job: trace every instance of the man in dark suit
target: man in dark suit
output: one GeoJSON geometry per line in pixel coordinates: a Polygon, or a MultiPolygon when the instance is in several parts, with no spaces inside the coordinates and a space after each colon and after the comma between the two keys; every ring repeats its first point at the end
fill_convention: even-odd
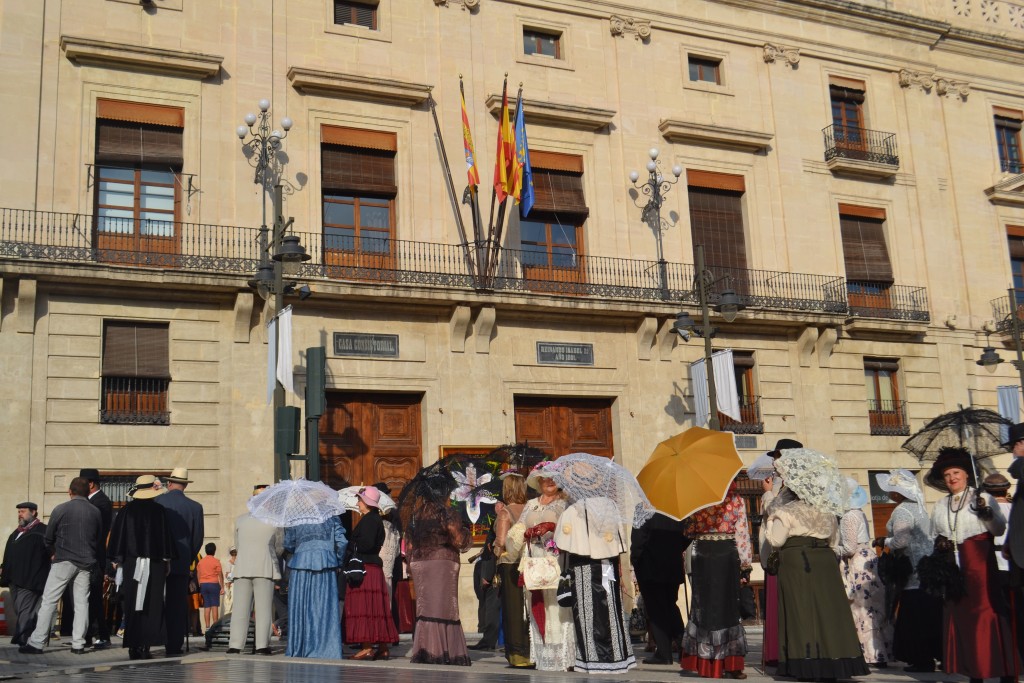
{"type": "Polygon", "coordinates": [[[188,613],[188,585],[190,564],[196,558],[204,539],[204,510],[201,504],[185,496],[184,491],[187,485],[193,481],[188,478],[188,469],[182,467],[173,469],[172,474],[165,479],[167,492],[154,499],[167,509],[167,522],[175,545],[176,557],[172,558],[165,588],[166,656],[180,656],[183,652],[188,613]]]}
{"type": "Polygon", "coordinates": [[[97,552],[97,564],[93,571],[91,578],[89,604],[89,628],[85,644],[88,648],[90,641],[96,649],[110,646],[110,626],[105,614],[103,585],[106,568],[106,545],[112,521],[113,513],[112,503],[107,495],[101,490],[98,470],[94,468],[82,468],[79,475],[89,483],[89,502],[101,512],[101,542],[97,552]]]}
{"type": "Polygon", "coordinates": [[[665,665],[672,663],[673,641],[682,636],[684,628],[681,614],[677,604],[680,586],[685,582],[683,554],[690,541],[683,533],[684,523],[660,514],[656,514],[639,528],[632,529],[631,550],[631,560],[646,612],[649,629],[655,644],[654,654],[645,660],[646,664],[665,665]]]}
{"type": "Polygon", "coordinates": [[[1016,618],[1017,624],[1018,651],[1024,659],[1024,423],[1017,423],[1010,428],[1007,441],[1004,445],[1013,454],[1013,461],[1007,471],[1018,483],[1012,500],[1008,530],[1002,551],[1004,556],[1010,560],[1010,583],[1015,595],[1016,618]]]}
{"type": "Polygon", "coordinates": [[[478,609],[478,627],[481,633],[481,638],[477,643],[470,645],[468,649],[481,650],[492,650],[496,649],[500,624],[500,603],[498,590],[494,583],[496,571],[496,557],[493,551],[493,543],[495,539],[493,527],[488,534],[483,548],[476,558],[472,558],[469,562],[475,562],[474,571],[474,591],[479,602],[478,609]]]}
{"type": "Polygon", "coordinates": [[[18,525],[7,540],[0,572],[0,586],[9,587],[17,620],[11,641],[15,645],[25,645],[36,625],[37,617],[50,566],[50,552],[45,548],[44,540],[46,525],[38,519],[37,505],[32,502],[24,502],[17,505],[18,525]]]}

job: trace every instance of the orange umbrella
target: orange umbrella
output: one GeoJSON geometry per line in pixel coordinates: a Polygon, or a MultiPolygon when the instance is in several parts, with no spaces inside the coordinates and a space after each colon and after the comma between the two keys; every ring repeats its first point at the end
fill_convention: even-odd
{"type": "Polygon", "coordinates": [[[704,508],[721,503],[724,499],[730,484],[742,468],[743,464],[734,444],[734,435],[730,432],[720,432],[697,427],[693,427],[662,442],[655,448],[646,465],[636,477],[654,507],[666,515],[681,520],[704,508]]]}

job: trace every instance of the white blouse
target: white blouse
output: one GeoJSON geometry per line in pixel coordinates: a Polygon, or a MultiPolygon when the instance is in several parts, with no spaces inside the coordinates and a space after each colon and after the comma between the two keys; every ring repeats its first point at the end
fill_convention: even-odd
{"type": "Polygon", "coordinates": [[[838,524],[835,516],[816,508],[801,500],[797,500],[781,506],[773,511],[765,523],[767,540],[775,548],[781,548],[790,537],[807,537],[828,540],[830,545],[834,547],[837,543],[838,524]]]}
{"type": "Polygon", "coordinates": [[[983,494],[987,504],[993,511],[993,519],[984,522],[970,509],[977,493],[976,489],[970,488],[956,495],[950,494],[943,497],[934,504],[931,515],[932,531],[933,535],[940,535],[959,544],[966,539],[987,532],[995,536],[1001,535],[1006,529],[1006,519],[1000,507],[991,495],[983,494]]]}
{"type": "Polygon", "coordinates": [[[840,521],[840,530],[839,543],[837,551],[840,558],[850,558],[859,550],[861,545],[869,545],[871,541],[866,516],[860,509],[853,509],[845,512],[840,521]]]}

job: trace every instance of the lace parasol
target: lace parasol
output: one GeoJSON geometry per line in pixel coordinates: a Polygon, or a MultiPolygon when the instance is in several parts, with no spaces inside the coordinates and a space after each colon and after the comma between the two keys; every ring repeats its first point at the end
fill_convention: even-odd
{"type": "Polygon", "coordinates": [[[799,498],[818,509],[840,517],[845,510],[848,497],[845,481],[836,464],[827,456],[810,448],[785,449],[775,463],[776,471],[783,477],[785,486],[795,493],[799,498]]]}
{"type": "Polygon", "coordinates": [[[322,482],[298,479],[296,480],[283,480],[269,487],[249,500],[247,504],[249,510],[256,519],[276,527],[288,527],[306,524],[319,524],[331,517],[345,513],[345,507],[339,500],[338,493],[322,482]]]}
{"type": "Polygon", "coordinates": [[[639,527],[652,516],[655,510],[634,476],[626,469],[609,458],[583,453],[571,453],[556,460],[557,466],[550,476],[572,501],[601,497],[613,500],[620,523],[639,527]]]}

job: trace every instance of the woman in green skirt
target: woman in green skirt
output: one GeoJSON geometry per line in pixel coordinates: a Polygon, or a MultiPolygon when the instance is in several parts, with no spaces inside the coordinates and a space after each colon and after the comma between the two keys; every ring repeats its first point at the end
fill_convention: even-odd
{"type": "Polygon", "coordinates": [[[776,462],[776,469],[797,499],[774,510],[766,522],[766,538],[778,554],[778,598],[779,666],[776,674],[801,679],[837,680],[870,673],[862,653],[833,546],[837,541],[837,512],[841,513],[847,497],[844,481],[834,463],[824,455],[808,449],[785,450],[776,462]]]}

